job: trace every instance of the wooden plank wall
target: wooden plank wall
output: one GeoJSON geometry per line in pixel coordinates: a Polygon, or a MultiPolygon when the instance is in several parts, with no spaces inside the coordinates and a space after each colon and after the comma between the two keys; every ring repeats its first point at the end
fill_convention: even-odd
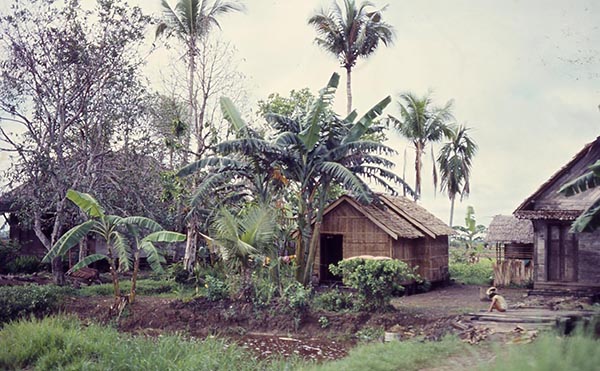
{"type": "Polygon", "coordinates": [[[417,273],[431,282],[441,281],[447,279],[448,275],[448,236],[442,236],[435,239],[431,238],[409,239],[401,239],[393,242],[393,257],[401,260],[413,267],[418,266],[417,273]]]}
{"type": "Polygon", "coordinates": [[[596,231],[592,233],[582,233],[578,235],[579,242],[578,261],[578,265],[579,283],[585,283],[596,284],[600,283],[600,231],[596,231]]]}

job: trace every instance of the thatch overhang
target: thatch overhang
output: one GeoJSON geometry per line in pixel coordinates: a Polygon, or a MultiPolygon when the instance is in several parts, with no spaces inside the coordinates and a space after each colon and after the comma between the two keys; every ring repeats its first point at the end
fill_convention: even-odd
{"type": "Polygon", "coordinates": [[[600,158],[600,136],[596,140],[584,146],[582,150],[575,155],[571,160],[554,174],[544,183],[529,197],[522,202],[513,213],[517,218],[522,219],[540,220],[547,219],[566,221],[573,221],[587,208],[600,198],[600,187],[594,188],[576,195],[569,197],[558,194],[558,190],[567,182],[582,175],[588,171],[588,166],[592,164],[600,158]]]}
{"type": "Polygon", "coordinates": [[[530,220],[524,219],[519,219],[513,216],[501,215],[496,215],[492,220],[488,228],[487,234],[485,238],[485,242],[490,243],[517,244],[534,244],[534,235],[533,224],[530,220]]]}
{"type": "Polygon", "coordinates": [[[445,223],[417,203],[405,197],[395,197],[384,194],[379,194],[380,200],[388,207],[409,221],[420,230],[431,237],[434,238],[445,235],[451,235],[455,233],[455,231],[445,223]]]}
{"type": "Polygon", "coordinates": [[[360,203],[348,195],[344,195],[328,206],[325,210],[323,216],[324,217],[342,203],[347,203],[386,233],[395,239],[401,238],[414,239],[426,236],[408,221],[388,208],[383,207],[379,207],[374,203],[366,205],[360,203]]]}

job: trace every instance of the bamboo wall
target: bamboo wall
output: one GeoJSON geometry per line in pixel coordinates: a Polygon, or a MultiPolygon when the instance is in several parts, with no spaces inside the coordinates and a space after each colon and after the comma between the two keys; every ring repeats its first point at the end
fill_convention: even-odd
{"type": "MultiPolygon", "coordinates": [[[[343,235],[343,258],[346,259],[351,257],[363,255],[384,256],[399,259],[414,267],[418,266],[418,273],[431,282],[445,280],[448,276],[448,237],[444,236],[437,238],[403,239],[393,240],[389,235],[347,203],[342,203],[325,216],[321,228],[321,234],[343,235]]],[[[314,272],[319,276],[321,261],[319,244],[315,261],[314,272]]]]}

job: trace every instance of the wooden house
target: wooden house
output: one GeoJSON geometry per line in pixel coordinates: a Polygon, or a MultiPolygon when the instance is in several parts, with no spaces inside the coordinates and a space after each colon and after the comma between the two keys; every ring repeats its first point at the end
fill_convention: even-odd
{"type": "Polygon", "coordinates": [[[484,240],[489,245],[495,247],[496,255],[496,261],[494,264],[494,286],[507,286],[511,284],[523,285],[528,284],[533,280],[533,258],[534,238],[533,225],[531,221],[527,219],[519,219],[513,216],[501,215],[496,215],[492,220],[488,228],[486,236],[484,240]]]}
{"type": "Polygon", "coordinates": [[[519,218],[532,220],[534,230],[534,289],[575,289],[600,288],[600,230],[590,233],[572,233],[570,229],[573,222],[584,210],[600,198],[600,186],[570,197],[557,193],[562,185],[588,171],[588,166],[600,159],[600,137],[588,144],[569,162],[557,172],[515,210],[514,215],[519,218]]]}
{"type": "Polygon", "coordinates": [[[423,277],[432,282],[442,281],[448,279],[448,236],[452,234],[453,230],[425,209],[414,202],[404,197],[393,197],[386,195],[379,195],[380,203],[367,205],[361,204],[349,196],[343,196],[328,206],[324,213],[321,229],[320,242],[315,261],[315,273],[321,281],[330,281],[338,279],[329,272],[329,265],[348,258],[365,255],[398,259],[418,268],[417,272],[423,277]]]}

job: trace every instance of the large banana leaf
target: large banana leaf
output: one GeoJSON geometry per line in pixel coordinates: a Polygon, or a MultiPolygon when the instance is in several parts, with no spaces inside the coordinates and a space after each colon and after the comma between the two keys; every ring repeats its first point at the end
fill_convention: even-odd
{"type": "Polygon", "coordinates": [[[319,96],[313,103],[310,110],[306,115],[303,121],[303,130],[299,135],[307,150],[311,150],[319,140],[320,136],[320,122],[322,118],[321,116],[331,104],[334,98],[339,82],[339,74],[334,73],[331,77],[326,87],[319,92],[319,96]]]}
{"type": "Polygon", "coordinates": [[[107,256],[102,254],[93,254],[88,256],[87,256],[79,262],[72,267],[67,273],[72,273],[77,271],[97,261],[104,260],[102,259],[107,259],[107,256]]]}
{"type": "Polygon", "coordinates": [[[78,244],[82,240],[83,240],[96,224],[96,221],[91,220],[83,223],[68,230],[54,245],[42,260],[43,263],[48,263],[52,261],[55,257],[64,255],[68,251],[74,246],[78,244]]]}
{"type": "Polygon", "coordinates": [[[597,200],[588,208],[576,219],[572,225],[571,230],[573,232],[591,232],[597,229],[600,225],[600,200],[597,200]]]}
{"type": "Polygon", "coordinates": [[[119,269],[122,271],[127,271],[131,268],[133,256],[132,256],[129,242],[126,237],[122,234],[116,231],[111,234],[111,238],[109,239],[109,243],[116,251],[117,255],[119,258],[119,269]]]}
{"type": "Polygon", "coordinates": [[[151,242],[147,241],[143,241],[140,245],[140,249],[144,251],[147,257],[147,261],[154,272],[160,273],[164,272],[162,265],[162,263],[165,263],[165,259],[160,252],[151,242]]]}
{"type": "Polygon", "coordinates": [[[592,188],[596,187],[600,185],[600,160],[595,162],[595,163],[588,167],[590,171],[582,175],[563,185],[558,192],[563,194],[568,197],[585,191],[592,188]]]}
{"type": "Polygon", "coordinates": [[[176,232],[170,231],[158,231],[148,235],[142,239],[142,242],[163,242],[168,243],[185,241],[187,235],[176,232]]]}
{"type": "Polygon", "coordinates": [[[357,140],[364,135],[372,124],[375,119],[381,115],[383,111],[391,101],[391,97],[388,96],[374,106],[367,112],[363,116],[359,121],[355,123],[351,129],[349,134],[345,137],[343,142],[345,143],[357,140]]]}
{"type": "Polygon", "coordinates": [[[227,97],[221,97],[220,102],[222,112],[224,117],[234,128],[238,132],[240,132],[247,126],[245,122],[242,118],[239,112],[231,100],[227,97]]]}
{"type": "Polygon", "coordinates": [[[151,232],[161,231],[164,228],[160,224],[153,220],[149,218],[140,216],[130,216],[132,217],[127,217],[122,220],[127,225],[134,225],[145,229],[151,232]]]}
{"type": "Polygon", "coordinates": [[[67,198],[77,205],[78,207],[88,215],[93,218],[99,218],[104,216],[104,210],[98,202],[94,198],[94,197],[88,194],[69,189],[67,192],[67,198]]]}

